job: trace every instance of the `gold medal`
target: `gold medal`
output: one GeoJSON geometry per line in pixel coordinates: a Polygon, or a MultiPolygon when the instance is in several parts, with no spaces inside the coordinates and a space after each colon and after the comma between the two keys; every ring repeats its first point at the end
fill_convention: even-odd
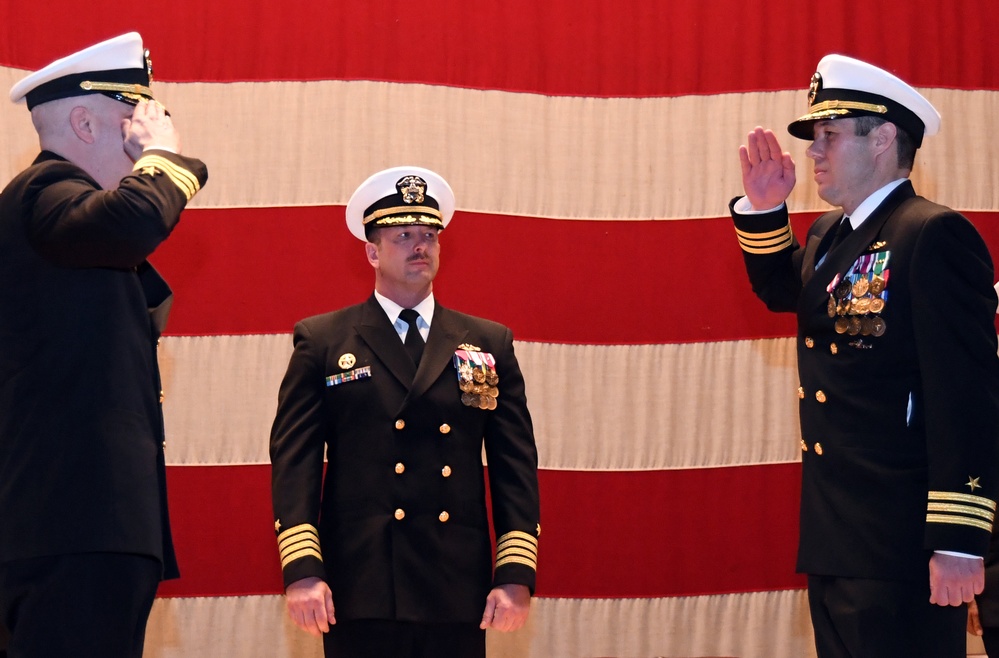
{"type": "Polygon", "coordinates": [[[852,292],[855,297],[863,297],[867,292],[869,288],[869,282],[865,276],[860,278],[853,284],[852,288],[852,292]]]}
{"type": "Polygon", "coordinates": [[[878,297],[871,298],[870,307],[870,312],[876,314],[881,313],[885,306],[885,302],[882,298],[878,297]]]}
{"type": "Polygon", "coordinates": [[[490,410],[495,410],[498,405],[497,399],[493,397],[487,397],[488,404],[487,409],[490,410]]]}
{"type": "Polygon", "coordinates": [[[849,318],[848,322],[848,326],[847,333],[852,336],[859,335],[861,327],[860,317],[854,316],[849,318]]]}
{"type": "Polygon", "coordinates": [[[499,394],[498,388],[494,387],[489,387],[487,391],[487,395],[492,398],[497,398],[499,394]]]}
{"type": "Polygon", "coordinates": [[[499,378],[494,370],[490,369],[486,376],[486,383],[491,386],[495,386],[498,384],[499,378]]]}
{"type": "Polygon", "coordinates": [[[481,384],[486,381],[486,376],[482,369],[476,368],[472,373],[473,380],[477,383],[481,384]]]}
{"type": "Polygon", "coordinates": [[[346,370],[351,368],[355,365],[356,361],[355,356],[351,353],[345,353],[339,357],[338,362],[338,366],[342,369],[346,370]]]}
{"type": "Polygon", "coordinates": [[[862,335],[867,336],[871,335],[873,332],[873,318],[866,316],[861,319],[861,327],[860,331],[862,335]]]}
{"type": "Polygon", "coordinates": [[[861,297],[859,298],[854,298],[854,306],[858,314],[863,315],[867,314],[870,310],[871,299],[868,297],[861,297]]]}
{"type": "Polygon", "coordinates": [[[840,334],[846,333],[849,326],[849,322],[847,318],[840,316],[836,321],[834,327],[836,332],[840,334]]]}
{"type": "Polygon", "coordinates": [[[466,393],[472,392],[474,385],[471,381],[460,381],[459,386],[460,390],[466,393]]]}
{"type": "Polygon", "coordinates": [[[876,296],[882,294],[880,293],[884,291],[886,282],[880,275],[875,274],[872,279],[870,283],[870,290],[871,294],[876,296]]]}
{"type": "Polygon", "coordinates": [[[836,315],[837,307],[836,300],[830,295],[827,306],[827,313],[830,318],[834,318],[836,315]]]}
{"type": "Polygon", "coordinates": [[[489,407],[489,403],[492,399],[487,395],[478,396],[478,407],[483,410],[487,410],[489,407]]]}

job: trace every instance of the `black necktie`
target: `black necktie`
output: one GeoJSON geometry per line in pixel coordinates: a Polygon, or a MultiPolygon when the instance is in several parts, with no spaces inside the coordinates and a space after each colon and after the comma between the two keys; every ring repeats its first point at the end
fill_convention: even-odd
{"type": "Polygon", "coordinates": [[[852,223],[848,217],[844,216],[838,225],[835,231],[831,241],[825,250],[817,255],[817,260],[830,253],[853,231],[852,223]]]}
{"type": "Polygon", "coordinates": [[[417,326],[416,320],[421,316],[413,309],[403,309],[398,316],[409,325],[404,342],[405,349],[412,359],[418,367],[425,343],[424,340],[417,326]]]}

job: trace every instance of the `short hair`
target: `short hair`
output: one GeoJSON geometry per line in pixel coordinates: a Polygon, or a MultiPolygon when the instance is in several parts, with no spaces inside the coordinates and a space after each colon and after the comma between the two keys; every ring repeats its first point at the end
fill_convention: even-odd
{"type": "MultiPolygon", "coordinates": [[[[911,171],[914,165],[915,155],[917,148],[914,140],[910,133],[900,126],[894,124],[897,130],[896,140],[898,165],[911,171]]],[[[860,136],[865,136],[872,130],[885,123],[885,119],[870,115],[857,116],[855,122],[855,135],[860,136]]]]}

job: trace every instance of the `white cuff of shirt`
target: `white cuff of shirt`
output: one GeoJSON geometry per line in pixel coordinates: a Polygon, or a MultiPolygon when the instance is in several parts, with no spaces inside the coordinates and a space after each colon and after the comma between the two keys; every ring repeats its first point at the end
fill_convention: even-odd
{"type": "Polygon", "coordinates": [[[981,556],[973,555],[959,552],[942,550],[935,550],[934,553],[939,554],[972,559],[977,559],[982,560],[985,559],[981,556]]]}
{"type": "Polygon", "coordinates": [[[754,210],[751,204],[746,196],[742,196],[733,206],[733,210],[740,215],[746,215],[763,214],[773,212],[779,209],[785,205],[783,202],[777,206],[768,210],[754,210]]]}

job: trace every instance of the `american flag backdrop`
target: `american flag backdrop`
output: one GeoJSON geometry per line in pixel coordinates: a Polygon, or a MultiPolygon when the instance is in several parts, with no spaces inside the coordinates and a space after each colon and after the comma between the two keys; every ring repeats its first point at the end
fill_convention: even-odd
{"type": "MultiPolygon", "coordinates": [[[[321,656],[320,643],[286,621],[269,495],[268,436],[295,320],[366,299],[374,280],[360,244],[344,227],[344,206],[353,189],[372,172],[412,163],[441,172],[456,192],[458,213],[442,238],[442,267],[434,290],[442,305],[503,322],[513,329],[539,445],[543,527],[536,601],[528,627],[514,635],[489,636],[490,655],[516,657],[703,655],[786,658],[814,655],[802,577],[795,574],[799,465],[793,316],[769,314],[749,289],[726,203],[741,190],[737,148],[754,125],[773,127],[796,160],[799,183],[788,201],[799,236],[821,209],[804,149],[783,127],[805,110],[807,83],[821,55],[836,51],[886,67],[924,92],[943,114],[942,134],[926,139],[912,176],[918,193],[965,212],[999,254],[999,51],[994,47],[998,10],[994,0],[827,0],[511,0],[490,4],[457,0],[176,1],[167,4],[1,0],[0,84],[5,90],[29,70],[105,38],[137,29],[152,52],[156,94],[172,111],[187,153],[207,162],[211,179],[153,260],[177,293],[160,356],[164,377],[171,512],[183,578],[163,585],[149,624],[147,657],[321,656]]],[[[0,103],[0,182],[5,183],[38,152],[27,110],[0,103]]]]}

